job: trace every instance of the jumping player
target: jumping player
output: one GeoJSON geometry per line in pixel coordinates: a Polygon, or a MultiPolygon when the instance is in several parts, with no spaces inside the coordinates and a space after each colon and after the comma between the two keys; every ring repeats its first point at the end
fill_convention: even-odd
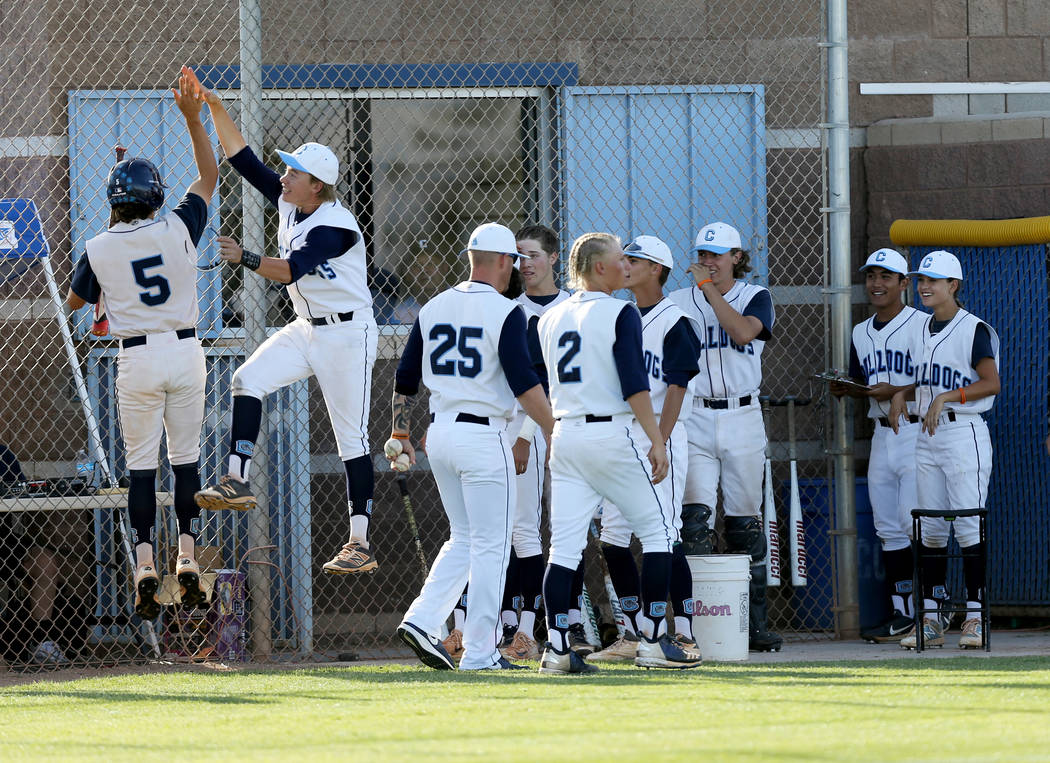
{"type": "Polygon", "coordinates": [[[414,326],[396,372],[392,408],[392,437],[400,440],[412,463],[416,457],[409,439],[409,399],[417,393],[421,379],[430,391],[430,426],[427,432],[427,449],[433,473],[450,526],[450,535],[437,557],[421,591],[405,615],[397,633],[425,665],[437,669],[455,669],[454,663],[436,635],[469,581],[469,598],[463,630],[463,652],[459,670],[512,669],[520,667],[508,661],[497,649],[497,630],[516,496],[513,461],[506,431],[516,400],[546,433],[554,426],[550,409],[528,353],[525,316],[518,305],[500,294],[506,287],[518,255],[512,231],[501,225],[490,223],[478,227],[469,238],[470,279],[441,293],[423,307],[414,326]]]}
{"type": "Polygon", "coordinates": [[[329,148],[317,143],[306,143],[291,153],[277,151],[288,167],[282,177],[265,166],[249,148],[216,94],[202,89],[213,115],[220,142],[233,168],[258,190],[279,211],[278,240],[280,257],[265,257],[243,250],[233,238],[220,237],[222,259],[253,271],[263,278],[285,284],[297,317],[260,346],[234,374],[232,424],[227,475],[197,494],[197,503],[204,508],[251,509],[256,501],[249,485],[250,464],[261,425],[262,399],[276,390],[315,375],[326,403],[346,476],[351,537],[334,558],[322,566],[327,574],[344,574],[374,571],[378,566],[367,536],[375,484],[367,431],[372,369],[376,354],[378,333],[366,280],[365,244],[355,216],[338,201],[334,187],[339,179],[339,161],[329,148]]]}
{"type": "Polygon", "coordinates": [[[539,672],[561,674],[597,671],[569,647],[568,614],[572,581],[584,548],[591,519],[601,501],[614,501],[641,542],[643,551],[642,580],[643,632],[634,662],[642,667],[691,668],[700,665],[700,654],[680,648],[664,631],[671,566],[671,546],[675,536],[671,512],[656,486],[668,473],[667,455],[651,404],[647,374],[643,364],[641,321],[637,308],[610,295],[624,286],[628,266],[618,238],[604,233],[588,233],[575,240],[569,260],[570,285],[580,290],[539,319],[539,339],[549,376],[552,405],[557,420],[551,442],[551,546],[544,584],[548,637],[539,672]]]}
{"type": "Polygon", "coordinates": [[[899,642],[913,628],[912,596],[913,574],[911,543],[911,509],[916,507],[915,445],[920,427],[912,402],[896,433],[891,429],[888,416],[893,395],[912,384],[916,367],[922,352],[922,331],[926,315],[902,303],[902,297],[908,283],[906,259],[894,249],[879,249],[870,255],[861,270],[865,275],[865,289],[876,314],[853,328],[849,376],[870,388],[866,393],[835,381],[829,387],[831,394],[870,399],[868,415],[874,422],[867,481],[876,532],[881,541],[887,587],[893,614],[887,622],[862,632],[862,638],[876,643],[899,642]]]}
{"type": "Polygon", "coordinates": [[[215,157],[200,117],[204,101],[187,69],[183,68],[174,97],[189,132],[198,175],[171,213],[156,217],[164,201],[164,185],[155,165],[143,158],[124,159],[111,169],[106,194],[111,208],[109,229],[87,241],[85,254],[77,262],[66,301],[73,311],[104,298],[112,335],[120,341],[116,380],[118,416],[126,448],[126,463],[130,479],[128,502],[135,553],[135,613],[149,621],[161,613],[156,597],[160,582],[154,561],[153,532],[156,521],[156,472],[162,431],[166,434],[168,455],[174,479],[174,503],[179,531],[176,571],[184,607],[204,606],[194,542],[199,528],[199,510],[192,497],[200,487],[199,467],[200,441],[205,401],[205,357],[195,332],[198,315],[196,248],[206,226],[207,206],[219,177],[215,157]]]}
{"type": "MultiPolygon", "coordinates": [[[[674,516],[676,536],[672,549],[670,594],[675,626],[675,638],[681,646],[696,650],[696,643],[692,636],[691,619],[693,613],[692,578],[680,540],[682,498],[688,463],[688,444],[683,416],[691,412],[691,404],[683,411],[689,380],[698,373],[699,340],[688,318],[662,291],[673,268],[673,257],[667,244],[653,235],[636,237],[625,249],[629,266],[626,285],[632,292],[642,317],[642,335],[645,369],[649,376],[650,392],[660,431],[669,454],[669,476],[658,485],[674,516]]],[[[603,508],[600,540],[610,576],[628,626],[623,637],[589,659],[594,662],[622,661],[635,658],[638,643],[640,582],[630,544],[631,532],[621,512],[611,503],[603,508]]]]}
{"type": "Polygon", "coordinates": [[[767,629],[766,542],[760,517],[766,437],[758,397],[762,380],[761,355],[766,342],[771,338],[774,319],[773,303],[767,288],[739,280],[751,270],[749,253],[743,249],[738,230],[722,221],[708,224],[698,232],[693,250],[698,258],[688,269],[697,286],[674,291],[669,298],[700,325],[699,373],[691,382],[693,412],[688,419],[689,462],[682,514],[682,534],[687,553],[711,554],[711,540],[718,487],[722,490],[726,552],[751,556],[749,624],[749,648],[753,651],[779,651],[782,638],[767,629]]]}
{"type": "MultiPolygon", "coordinates": [[[[512,566],[516,565],[518,585],[504,601],[504,625],[511,623],[510,613],[506,611],[507,598],[514,599],[520,592],[521,612],[515,629],[501,651],[509,659],[532,659],[540,657],[535,635],[536,616],[542,605],[542,585],[544,569],[540,531],[542,493],[545,479],[547,447],[545,438],[532,421],[519,411],[510,428],[510,432],[518,432],[512,449],[517,477],[517,505],[512,534],[512,566]]],[[[554,269],[559,253],[558,237],[553,230],[540,224],[519,229],[515,235],[525,292],[516,298],[525,311],[531,336],[535,336],[536,326],[541,315],[570,297],[568,293],[555,285],[554,269]]],[[[540,348],[533,346],[529,352],[538,353],[540,348]]],[[[582,630],[577,609],[578,630],[582,630]]],[[[576,637],[586,645],[586,638],[576,637]]]]}
{"type": "MultiPolygon", "coordinates": [[[[914,385],[893,395],[889,418],[894,432],[900,432],[900,422],[907,414],[907,397],[915,397],[922,422],[916,445],[917,506],[933,509],[984,508],[992,465],[992,448],[987,425],[981,414],[991,409],[1001,387],[999,373],[999,337],[993,328],[962,307],[958,299],[964,275],[957,257],[940,249],[926,255],[915,272],[920,300],[934,313],[923,322],[921,359],[915,369],[914,385]]],[[[967,612],[958,644],[959,648],[981,648],[984,644],[980,615],[985,589],[985,547],[980,541],[978,517],[959,517],[954,520],[956,541],[964,552],[963,569],[967,598],[967,612]]],[[[946,584],[948,523],[942,518],[923,517],[921,523],[924,589],[924,608],[931,609],[947,598],[946,584]]],[[[923,618],[924,646],[944,646],[944,627],[940,618],[935,615],[923,618]]],[[[900,641],[903,648],[915,648],[917,636],[914,632],[900,641]]]]}

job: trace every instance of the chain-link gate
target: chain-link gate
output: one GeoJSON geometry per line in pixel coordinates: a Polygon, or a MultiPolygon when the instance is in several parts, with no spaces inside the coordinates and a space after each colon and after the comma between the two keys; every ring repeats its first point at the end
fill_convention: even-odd
{"type": "MultiPolygon", "coordinates": [[[[699,226],[722,219],[740,228],[755,266],[749,278],[770,287],[777,314],[774,340],[765,351],[764,395],[813,397],[809,377],[826,366],[823,110],[822,2],[755,0],[741,3],[541,2],[525,6],[479,0],[355,3],[214,0],[192,7],[166,2],[120,6],[52,0],[1,6],[4,81],[0,86],[0,195],[10,199],[0,254],[0,343],[4,360],[0,414],[4,491],[0,504],[2,647],[7,664],[103,663],[161,654],[229,659],[400,654],[392,633],[423,580],[395,481],[383,457],[394,368],[420,305],[467,272],[460,251],[469,231],[483,221],[548,225],[560,234],[563,268],[573,237],[590,230],[659,235],[679,259],[667,289],[688,285],[687,252],[699,226]],[[91,335],[90,307],[66,317],[60,303],[86,241],[108,225],[105,184],[116,143],[157,164],[166,182],[168,212],[196,175],[186,127],[170,93],[181,63],[192,64],[205,86],[219,93],[248,141],[268,166],[283,169],[276,153],[313,140],[330,146],[341,162],[337,193],[359,220],[368,250],[368,278],[380,335],[372,388],[370,430],[376,485],[370,536],[380,567],[373,575],[327,576],[320,567],[345,542],[348,528],[344,474],[322,396],[314,380],[294,385],[267,399],[254,483],[261,500],[255,515],[205,512],[198,546],[214,602],[206,614],[178,616],[168,609],[155,634],[130,615],[131,583],[123,531],[127,476],[115,404],[115,341],[91,335]]],[[[285,289],[234,266],[200,270],[198,333],[206,351],[208,376],[201,468],[205,483],[217,478],[227,463],[231,373],[266,335],[294,318],[285,289]]],[[[808,531],[809,584],[770,589],[772,625],[786,634],[821,638],[834,634],[832,522],[823,440],[828,411],[823,398],[799,410],[797,448],[808,531]]],[[[202,266],[215,261],[220,233],[276,257],[276,214],[223,162],[198,255],[202,266]]],[[[425,461],[407,477],[427,561],[446,538],[447,524],[425,461]]],[[[775,489],[786,527],[788,449],[785,409],[777,407],[768,422],[775,489]]],[[[173,563],[176,534],[170,469],[161,466],[158,483],[160,564],[173,563]]],[[[207,107],[201,116],[215,142],[207,107]]]]}

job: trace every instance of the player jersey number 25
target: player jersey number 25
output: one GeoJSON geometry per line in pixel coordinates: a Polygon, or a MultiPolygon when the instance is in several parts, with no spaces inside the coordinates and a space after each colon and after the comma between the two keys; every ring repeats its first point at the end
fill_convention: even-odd
{"type": "Polygon", "coordinates": [[[150,274],[149,271],[164,265],[161,253],[131,261],[130,265],[134,274],[135,282],[146,290],[139,293],[139,300],[147,306],[154,307],[166,303],[171,296],[171,289],[168,279],[157,273],[150,274]]]}
{"type": "Polygon", "coordinates": [[[477,377],[482,372],[482,357],[476,345],[483,336],[482,327],[463,326],[458,329],[449,323],[435,324],[431,329],[428,337],[431,342],[439,342],[430,355],[430,365],[432,373],[439,376],[459,376],[469,378],[477,377]],[[458,361],[453,355],[459,355],[458,361]],[[454,349],[457,352],[450,355],[454,349]]]}

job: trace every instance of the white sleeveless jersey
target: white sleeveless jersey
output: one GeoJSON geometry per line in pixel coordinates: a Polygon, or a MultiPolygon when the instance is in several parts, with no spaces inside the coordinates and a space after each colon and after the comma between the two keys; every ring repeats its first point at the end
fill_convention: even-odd
{"type": "Polygon", "coordinates": [[[301,222],[295,223],[296,206],[279,199],[278,208],[280,219],[278,234],[279,253],[281,258],[288,259],[292,252],[305,245],[308,232],[315,227],[324,226],[354,231],[358,234],[358,241],[351,249],[323,263],[287,287],[296,315],[308,318],[319,317],[371,307],[371,295],[367,287],[365,243],[354,214],[337,202],[326,202],[301,222]]]}
{"type": "Polygon", "coordinates": [[[616,338],[615,324],[623,308],[637,310],[633,304],[600,292],[579,291],[541,317],[538,329],[543,358],[548,370],[551,403],[555,418],[582,416],[588,414],[600,416],[630,413],[632,409],[624,399],[612,349],[616,338]]]}
{"type": "Polygon", "coordinates": [[[570,293],[563,290],[559,290],[556,296],[552,301],[545,305],[535,302],[524,293],[517,297],[517,302],[523,306],[527,317],[534,316],[540,317],[554,307],[570,298],[570,293]]]}
{"type": "Polygon", "coordinates": [[[111,336],[119,338],[195,327],[198,320],[197,253],[184,222],[177,214],[170,213],[157,218],[117,224],[86,242],[86,256],[101,289],[109,320],[111,336]]]}
{"type": "MultiPolygon", "coordinates": [[[[865,376],[866,384],[873,385],[882,382],[897,386],[907,386],[914,383],[916,370],[922,354],[923,331],[927,314],[905,305],[900,313],[879,330],[874,328],[874,316],[853,327],[852,342],[865,376]]],[[[890,401],[879,402],[870,398],[868,417],[874,419],[889,415],[890,401]]],[[[909,411],[914,413],[914,402],[909,402],[909,411]]]]}
{"type": "MultiPolygon", "coordinates": [[[[663,373],[663,358],[666,335],[686,314],[666,296],[642,316],[642,339],[645,369],[648,375],[652,405],[658,421],[662,410],[668,386],[663,373]]],[[[691,406],[683,405],[678,421],[684,421],[691,411],[691,406]]],[[[693,323],[693,330],[699,334],[698,327],[693,323]]]]}
{"type": "MultiPolygon", "coordinates": [[[[690,392],[696,396],[706,398],[721,398],[738,397],[758,392],[762,382],[761,355],[766,341],[756,338],[743,347],[733,342],[719,324],[713,309],[700,289],[695,286],[673,292],[669,296],[699,327],[697,331],[702,349],[699,359],[699,372],[690,383],[690,392]]],[[[738,280],[723,298],[741,315],[755,296],[768,290],[763,287],[738,280]]]]}
{"type": "Polygon", "coordinates": [[[467,280],[439,294],[424,305],[418,317],[423,344],[422,380],[430,391],[430,411],[435,413],[454,412],[510,419],[516,402],[501,364],[498,351],[500,336],[507,317],[511,311],[520,308],[516,303],[502,296],[490,285],[467,280]]]}
{"type": "MultiPolygon", "coordinates": [[[[979,378],[971,364],[973,343],[977,326],[985,322],[967,311],[960,308],[948,325],[935,335],[930,335],[929,326],[934,317],[930,314],[924,323],[922,332],[923,344],[921,360],[917,370],[916,383],[916,396],[918,403],[918,413],[924,416],[935,396],[943,392],[970,385],[979,378]]],[[[991,410],[996,396],[990,396],[964,404],[956,402],[944,404],[944,409],[962,413],[979,413],[991,410]]],[[[999,367],[1000,341],[996,331],[985,323],[989,330],[996,368],[999,367]]]]}

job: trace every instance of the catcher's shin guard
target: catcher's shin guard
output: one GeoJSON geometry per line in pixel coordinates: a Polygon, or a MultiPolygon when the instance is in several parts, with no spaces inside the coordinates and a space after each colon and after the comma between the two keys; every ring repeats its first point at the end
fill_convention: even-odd
{"type": "Polygon", "coordinates": [[[725,520],[725,529],[727,553],[747,554],[751,558],[749,594],[749,647],[751,651],[779,651],[782,644],[782,637],[768,629],[767,618],[767,573],[765,561],[766,547],[766,539],[763,531],[761,519],[757,516],[749,517],[727,516],[725,520]]]}
{"type": "Polygon", "coordinates": [[[709,555],[713,553],[713,534],[709,525],[712,509],[704,504],[684,504],[682,508],[682,547],[686,555],[709,555]]]}

